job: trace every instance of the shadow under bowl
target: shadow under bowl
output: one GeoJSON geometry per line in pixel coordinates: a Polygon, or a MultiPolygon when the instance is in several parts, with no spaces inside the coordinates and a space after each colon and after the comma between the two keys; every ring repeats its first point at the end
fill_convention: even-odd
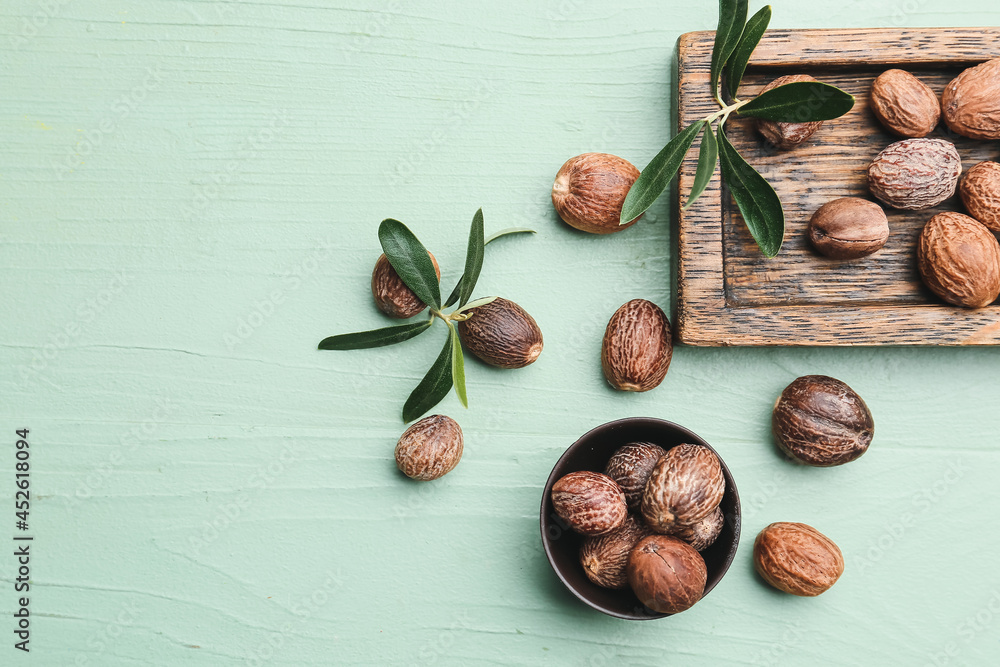
{"type": "Polygon", "coordinates": [[[562,583],[580,600],[597,610],[614,617],[631,620],[645,620],[661,618],[672,615],[657,612],[645,607],[628,587],[617,591],[601,587],[588,580],[579,559],[579,550],[584,538],[573,531],[555,513],[551,497],[553,483],[568,473],[579,471],[603,472],[605,465],[617,448],[631,442],[650,442],[668,450],[677,445],[686,443],[702,445],[712,450],[719,458],[725,480],[725,490],[721,505],[725,519],[721,533],[714,543],[701,552],[707,567],[706,595],[717,585],[730,567],[738,547],[741,522],[740,504],[737,488],[728,467],[715,450],[702,438],[680,425],[662,419],[635,417],[609,422],[589,431],[568,448],[554,466],[545,485],[541,505],[540,524],[543,547],[550,564],[562,583]]]}

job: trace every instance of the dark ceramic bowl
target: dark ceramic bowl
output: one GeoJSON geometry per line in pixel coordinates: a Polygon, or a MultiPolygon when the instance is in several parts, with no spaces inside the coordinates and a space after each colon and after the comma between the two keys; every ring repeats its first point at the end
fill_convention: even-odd
{"type": "MultiPolygon", "coordinates": [[[[719,455],[709,444],[688,429],[668,421],[652,418],[627,418],[598,426],[584,435],[566,450],[554,467],[544,488],[540,520],[542,541],[547,558],[559,579],[580,600],[597,610],[615,617],[632,620],[647,620],[670,616],[645,607],[628,587],[621,590],[613,590],[597,586],[586,577],[578,555],[583,538],[570,530],[554,511],[550,492],[554,483],[568,473],[582,470],[602,472],[608,460],[617,448],[629,442],[642,441],[658,444],[666,450],[683,443],[701,444],[719,455]]],[[[725,479],[725,491],[721,506],[726,520],[717,541],[701,552],[707,567],[706,595],[718,584],[728,569],[735,555],[739,540],[741,518],[738,492],[731,474],[724,461],[719,457],[725,479]]]]}

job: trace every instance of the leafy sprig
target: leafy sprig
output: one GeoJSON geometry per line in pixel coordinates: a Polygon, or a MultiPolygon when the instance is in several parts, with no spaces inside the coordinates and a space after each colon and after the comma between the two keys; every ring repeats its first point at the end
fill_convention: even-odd
{"type": "Polygon", "coordinates": [[[513,234],[535,232],[526,228],[507,228],[484,239],[484,221],[481,208],[472,219],[464,272],[449,297],[442,306],[439,281],[427,250],[410,229],[397,220],[389,218],[382,221],[378,231],[379,240],[387,259],[400,278],[430,309],[431,317],[425,320],[371,330],[328,337],[319,343],[319,350],[348,350],[380,347],[406,341],[430,329],[438,318],[449,327],[445,344],[432,366],[405,402],[402,415],[405,423],[417,419],[439,403],[453,388],[463,406],[468,407],[463,354],[456,323],[468,319],[473,309],[491,302],[497,297],[471,298],[482,269],[486,246],[498,238],[513,234]],[[458,303],[458,308],[447,314],[442,311],[458,303]]]}
{"type": "Polygon", "coordinates": [[[836,87],[816,81],[795,82],[773,88],[750,100],[739,100],[737,93],[751,56],[767,28],[771,17],[771,8],[767,5],[747,20],[748,0],[719,0],[720,13],[710,67],[712,94],[720,109],[682,130],[650,161],[628,193],[621,212],[620,223],[624,225],[638,217],[656,201],[672,180],[697,137],[702,134],[698,164],[690,193],[684,206],[686,211],[704,192],[719,164],[722,175],[751,234],[764,254],[772,258],[780,250],[784,233],[784,216],[781,203],[773,188],[738,152],[725,134],[725,124],[732,114],[779,122],[806,122],[832,120],[849,112],[854,106],[854,97],[836,87]],[[724,90],[731,102],[724,101],[724,90]]]}

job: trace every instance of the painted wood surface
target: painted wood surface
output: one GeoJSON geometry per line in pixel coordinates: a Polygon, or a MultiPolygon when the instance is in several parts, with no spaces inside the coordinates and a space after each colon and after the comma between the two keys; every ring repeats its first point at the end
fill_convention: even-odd
{"type": "MultiPolygon", "coordinates": [[[[3,0],[0,8],[0,446],[0,664],[52,667],[400,665],[991,665],[1000,651],[997,499],[1000,358],[995,348],[676,348],[665,383],[644,395],[616,393],[603,380],[598,354],[607,319],[630,298],[647,298],[671,311],[674,215],[665,197],[637,225],[607,238],[580,234],[557,221],[548,196],[555,173],[567,158],[588,151],[611,151],[643,167],[674,133],[675,45],[681,33],[715,28],[715,3],[530,1],[497,3],[381,1],[3,0]],[[624,622],[592,612],[563,590],[544,559],[538,532],[539,495],[551,468],[571,441],[596,425],[631,415],[678,421],[711,442],[732,469],[743,503],[743,539],[733,568],[703,603],[663,622],[624,622]],[[469,221],[482,205],[488,233],[513,225],[535,227],[537,236],[507,238],[489,246],[478,295],[501,294],[531,312],[544,333],[545,349],[534,365],[506,373],[468,359],[469,411],[450,395],[437,409],[461,422],[466,450],[456,470],[422,486],[400,476],[393,463],[400,408],[442,345],[440,328],[397,347],[340,354],[317,352],[316,343],[329,334],[384,325],[368,291],[380,220],[391,215],[410,225],[438,258],[447,291],[462,271],[469,221]],[[864,397],[875,415],[876,435],[868,454],[846,467],[822,470],[791,466],[779,456],[769,434],[769,409],[784,385],[809,372],[842,378],[864,397]],[[845,555],[846,573],[833,589],[817,599],[789,598],[761,584],[748,557],[755,533],[773,521],[806,521],[837,541],[845,555]],[[24,657],[13,650],[13,430],[32,429],[32,651],[24,657]]],[[[782,29],[1000,24],[994,0],[807,3],[777,0],[773,25],[782,29]]]]}
{"type": "MultiPolygon", "coordinates": [[[[832,260],[817,254],[807,239],[809,217],[824,203],[843,196],[869,197],[866,168],[882,149],[900,139],[885,130],[870,111],[868,101],[872,80],[888,67],[904,66],[938,92],[965,68],[1000,55],[1000,28],[968,29],[771,31],[765,36],[740,89],[741,99],[754,98],[769,81],[786,74],[805,73],[853,94],[857,101],[853,110],[841,118],[828,122],[806,143],[791,150],[778,150],[759,136],[751,119],[733,118],[726,126],[735,147],[773,184],[785,210],[785,242],[778,256],[769,260],[758,250],[733,202],[717,175],[699,204],[680,213],[679,337],[686,343],[702,345],[990,345],[1000,343],[1000,305],[972,312],[946,305],[923,286],[916,268],[916,242],[923,225],[939,210],[964,210],[957,195],[932,210],[912,212],[886,208],[890,227],[889,241],[879,253],[859,260],[832,260]]],[[[715,34],[709,31],[683,35],[679,41],[680,93],[679,121],[684,127],[718,109],[710,93],[707,73],[715,34]]],[[[966,169],[984,160],[996,159],[996,142],[975,141],[953,134],[942,124],[929,137],[955,142],[966,169]]],[[[678,178],[682,193],[693,183],[698,151],[691,151],[678,178]]]]}

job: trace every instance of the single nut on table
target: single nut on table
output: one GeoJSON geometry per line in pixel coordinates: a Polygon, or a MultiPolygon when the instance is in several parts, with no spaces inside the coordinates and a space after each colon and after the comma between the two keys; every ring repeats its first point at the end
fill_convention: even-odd
{"type": "Polygon", "coordinates": [[[625,224],[620,224],[620,217],[623,204],[629,190],[640,174],[639,170],[625,159],[605,153],[586,153],[567,160],[557,174],[552,190],[552,200],[558,214],[569,225],[582,231],[595,234],[607,234],[617,232],[635,223],[642,215],[625,224]]]}
{"type": "Polygon", "coordinates": [[[447,416],[433,415],[421,419],[408,428],[398,440],[395,450],[395,458],[398,468],[408,477],[423,481],[436,479],[453,470],[461,458],[463,451],[463,434],[457,422],[447,416]]]}
{"type": "Polygon", "coordinates": [[[867,451],[874,434],[874,422],[870,411],[860,396],[846,384],[834,378],[820,375],[810,375],[798,378],[786,387],[776,402],[772,415],[772,428],[775,439],[781,450],[798,462],[817,467],[831,467],[855,460],[867,451]]]}
{"type": "Polygon", "coordinates": [[[890,131],[900,136],[914,138],[924,137],[934,129],[940,120],[941,109],[938,97],[924,82],[908,72],[898,69],[891,69],[878,76],[873,83],[869,100],[870,106],[877,119],[890,131]]]}
{"type": "Polygon", "coordinates": [[[880,206],[870,201],[854,197],[844,197],[826,203],[815,212],[810,221],[809,228],[809,237],[814,247],[823,255],[836,259],[853,259],[867,256],[881,249],[888,239],[889,231],[887,216],[880,206]]]}
{"type": "Polygon", "coordinates": [[[603,474],[586,471],[580,471],[567,474],[555,482],[552,488],[551,496],[556,514],[566,522],[574,531],[587,536],[600,536],[611,532],[623,524],[627,516],[627,508],[622,490],[612,479],[603,474]]]}
{"type": "Polygon", "coordinates": [[[630,554],[627,567],[627,577],[632,590],[641,602],[649,608],[660,613],[678,613],[688,609],[702,598],[707,578],[707,568],[701,555],[688,544],[674,537],[662,535],[652,535],[642,539],[630,554]]]}
{"type": "Polygon", "coordinates": [[[670,323],[664,311],[651,302],[643,299],[634,299],[621,306],[614,314],[607,325],[602,344],[601,361],[605,379],[618,390],[643,392],[653,389],[663,381],[668,370],[672,355],[672,337],[670,323]]]}
{"type": "Polygon", "coordinates": [[[990,304],[1000,296],[1000,244],[987,227],[969,216],[953,212],[944,212],[936,215],[926,224],[919,238],[917,251],[918,267],[924,282],[930,290],[949,304],[969,308],[980,308],[990,304]]]}
{"type": "Polygon", "coordinates": [[[778,522],[768,526],[760,532],[754,542],[753,555],[755,569],[768,584],[784,592],[800,596],[816,596],[831,588],[844,571],[844,560],[841,552],[835,543],[811,526],[800,523],[778,522]]]}
{"type": "Polygon", "coordinates": [[[980,140],[1000,140],[1000,57],[965,70],[947,85],[941,99],[942,115],[948,127],[955,132],[963,136],[980,140]]]}
{"type": "Polygon", "coordinates": [[[869,189],[876,198],[893,208],[908,210],[922,210],[934,207],[954,195],[962,169],[961,159],[955,146],[943,139],[908,139],[891,144],[876,157],[868,168],[869,189]]]}
{"type": "Polygon", "coordinates": [[[725,492],[725,483],[719,459],[713,452],[704,446],[692,444],[681,444],[671,449],[656,464],[645,487],[641,503],[641,513],[652,530],[659,533],[672,533],[684,526],[691,526],[712,512],[719,506],[725,492]]]}
{"type": "MultiPolygon", "coordinates": [[[[377,260],[372,274],[371,287],[374,299],[379,310],[391,317],[398,318],[409,318],[424,310],[426,306],[403,281],[390,263],[386,255],[382,254],[377,260]]],[[[440,270],[436,258],[428,252],[438,278],[440,280],[440,270]]]]}
{"type": "Polygon", "coordinates": [[[602,536],[585,538],[580,550],[580,560],[586,575],[594,584],[611,589],[622,589],[628,584],[626,569],[629,555],[639,541],[650,534],[649,529],[630,514],[620,527],[602,536]]]}
{"type": "Polygon", "coordinates": [[[613,479],[622,489],[625,494],[627,504],[630,510],[635,511],[639,510],[643,493],[647,482],[658,460],[667,453],[665,449],[654,444],[642,442],[635,442],[624,445],[616,450],[609,460],[605,468],[604,473],[613,479]]]}
{"type": "Polygon", "coordinates": [[[960,196],[969,214],[995,232],[1000,232],[1000,163],[989,161],[984,161],[969,169],[964,176],[959,187],[960,196]]]}
{"type": "MultiPolygon", "coordinates": [[[[823,125],[822,121],[803,122],[801,123],[781,122],[759,119],[755,123],[757,129],[763,137],[779,149],[789,149],[804,143],[823,125]]],[[[817,81],[814,77],[807,75],[786,75],[775,79],[763,88],[762,93],[787,84],[806,81],[817,81]]]]}
{"type": "Polygon", "coordinates": [[[700,552],[713,544],[720,534],[725,522],[724,514],[721,507],[717,507],[714,511],[693,525],[687,526],[682,526],[672,534],[684,541],[700,552]]]}
{"type": "Polygon", "coordinates": [[[535,320],[517,304],[504,298],[498,298],[493,301],[466,311],[468,319],[459,322],[458,329],[461,341],[470,352],[488,364],[506,369],[520,368],[533,363],[541,353],[543,346],[542,334],[535,320]]]}

